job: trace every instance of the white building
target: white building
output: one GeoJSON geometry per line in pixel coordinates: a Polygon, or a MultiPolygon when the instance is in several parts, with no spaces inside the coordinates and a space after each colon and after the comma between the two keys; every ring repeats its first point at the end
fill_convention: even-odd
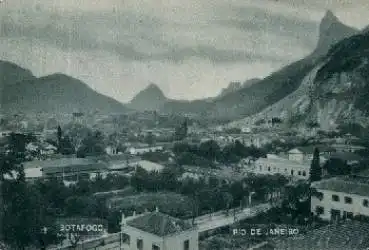
{"type": "MultiPolygon", "coordinates": [[[[288,152],[288,159],[292,161],[299,162],[307,162],[311,163],[313,156],[315,148],[316,147],[309,146],[305,147],[299,147],[292,149],[288,152]]],[[[320,161],[321,163],[325,162],[331,153],[335,151],[333,148],[325,147],[318,146],[319,151],[320,155],[320,161]]]]}
{"type": "Polygon", "coordinates": [[[291,177],[301,179],[308,179],[310,175],[310,165],[294,161],[277,156],[278,155],[268,154],[266,158],[260,158],[255,161],[251,170],[253,172],[256,174],[279,174],[283,175],[287,177],[291,177]]]}
{"type": "Polygon", "coordinates": [[[122,243],[123,249],[136,250],[198,250],[198,232],[196,227],[184,221],[159,212],[158,210],[154,212],[148,212],[130,217],[125,218],[123,214],[122,219],[121,229],[122,233],[122,243]]]}
{"type": "Polygon", "coordinates": [[[335,178],[327,179],[317,182],[312,183],[312,188],[316,189],[317,193],[312,195],[311,200],[311,212],[317,215],[321,218],[325,220],[338,219],[344,217],[348,218],[360,215],[369,216],[369,186],[368,182],[361,182],[360,180],[346,177],[347,178],[335,178]]]}
{"type": "Polygon", "coordinates": [[[136,166],[138,166],[144,169],[148,172],[154,172],[152,171],[161,172],[164,168],[164,166],[160,164],[153,162],[145,160],[141,160],[136,163],[136,166]]]}
{"type": "Polygon", "coordinates": [[[128,152],[132,155],[140,155],[145,153],[154,152],[162,151],[163,150],[163,146],[153,146],[151,147],[130,147],[128,150],[128,152]]]}
{"type": "Polygon", "coordinates": [[[109,155],[117,155],[119,153],[117,147],[113,146],[108,146],[105,148],[105,152],[109,155]]]}
{"type": "Polygon", "coordinates": [[[0,131],[0,138],[4,138],[8,136],[13,132],[11,131],[0,131]]]}

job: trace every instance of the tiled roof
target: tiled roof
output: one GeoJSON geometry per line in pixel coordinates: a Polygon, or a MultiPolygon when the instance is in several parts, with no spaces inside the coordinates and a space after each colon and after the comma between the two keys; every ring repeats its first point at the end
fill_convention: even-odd
{"type": "Polygon", "coordinates": [[[108,167],[104,164],[91,159],[79,158],[63,158],[59,159],[40,161],[33,161],[24,163],[24,169],[31,168],[42,168],[43,173],[48,174],[65,172],[86,171],[98,170],[107,168],[108,167]]]}
{"type": "Polygon", "coordinates": [[[127,225],[138,229],[161,237],[178,233],[179,233],[190,229],[194,227],[190,224],[184,221],[170,216],[159,212],[155,212],[140,216],[131,220],[127,221],[127,225]]]}
{"type": "Polygon", "coordinates": [[[312,187],[323,190],[327,190],[337,192],[360,195],[361,196],[369,196],[369,184],[367,183],[361,182],[357,180],[346,178],[345,179],[341,178],[330,178],[332,179],[328,179],[313,183],[312,187]]]}
{"type": "Polygon", "coordinates": [[[330,225],[317,229],[311,231],[304,235],[298,235],[297,238],[293,238],[277,239],[276,245],[274,249],[279,250],[312,249],[340,250],[353,249],[369,249],[369,224],[367,223],[354,221],[350,221],[342,224],[330,225]]]}

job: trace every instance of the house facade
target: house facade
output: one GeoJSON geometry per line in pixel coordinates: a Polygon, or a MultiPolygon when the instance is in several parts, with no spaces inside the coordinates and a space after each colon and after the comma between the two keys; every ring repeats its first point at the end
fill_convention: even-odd
{"type": "Polygon", "coordinates": [[[128,149],[128,153],[130,153],[132,155],[141,155],[145,153],[154,152],[162,151],[164,149],[163,146],[155,146],[151,147],[132,147],[128,149]]]}
{"type": "Polygon", "coordinates": [[[198,233],[197,228],[184,221],[159,212],[157,209],[155,212],[148,212],[138,215],[134,215],[126,218],[122,215],[121,232],[122,236],[121,237],[123,249],[136,250],[198,250],[198,233]]]}
{"type": "Polygon", "coordinates": [[[369,216],[369,184],[358,180],[359,179],[339,178],[332,178],[312,183],[312,187],[317,191],[317,195],[312,195],[311,200],[311,212],[318,216],[324,220],[334,220],[344,218],[351,218],[360,215],[369,216]]]}
{"type": "Polygon", "coordinates": [[[257,174],[280,174],[284,176],[299,179],[308,179],[310,175],[310,165],[302,163],[297,161],[293,161],[288,159],[285,159],[276,155],[268,154],[266,158],[260,158],[255,161],[252,165],[251,171],[257,174]]]}

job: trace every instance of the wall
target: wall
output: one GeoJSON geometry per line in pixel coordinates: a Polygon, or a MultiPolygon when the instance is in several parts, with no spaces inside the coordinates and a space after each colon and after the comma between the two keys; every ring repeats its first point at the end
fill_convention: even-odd
{"type": "Polygon", "coordinates": [[[131,250],[138,250],[137,245],[137,240],[142,238],[143,242],[143,250],[152,250],[152,244],[155,244],[160,247],[161,250],[165,249],[164,248],[164,243],[163,238],[157,236],[137,229],[126,225],[122,228],[122,232],[128,234],[130,237],[130,244],[125,244],[122,246],[126,247],[131,250]]]}
{"type": "Polygon", "coordinates": [[[331,215],[330,213],[331,209],[341,210],[341,217],[343,212],[343,211],[352,212],[354,216],[359,214],[369,216],[369,207],[364,207],[363,202],[364,198],[369,200],[369,193],[367,197],[365,197],[356,195],[330,191],[317,189],[317,191],[323,193],[323,199],[320,201],[317,197],[311,196],[311,212],[316,213],[316,207],[319,206],[324,207],[324,214],[319,216],[325,220],[331,220],[331,215]],[[344,204],[344,196],[348,196],[352,198],[352,204],[344,204]],[[332,200],[332,195],[338,195],[340,200],[336,202],[332,200]]]}
{"type": "Polygon", "coordinates": [[[187,231],[180,234],[174,235],[170,237],[166,237],[164,240],[164,247],[166,247],[162,250],[170,250],[174,249],[179,250],[184,250],[184,242],[185,240],[189,240],[190,247],[189,250],[198,250],[198,244],[199,246],[198,239],[198,234],[197,230],[190,230],[192,231],[187,231]]]}

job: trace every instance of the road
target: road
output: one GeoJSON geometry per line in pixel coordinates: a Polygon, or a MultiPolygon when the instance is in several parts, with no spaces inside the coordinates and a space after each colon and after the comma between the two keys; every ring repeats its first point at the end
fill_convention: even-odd
{"type": "MultiPolygon", "coordinates": [[[[228,216],[225,210],[201,216],[195,218],[195,224],[197,225],[199,233],[218,228],[230,225],[238,221],[253,217],[259,214],[268,210],[272,207],[269,203],[262,203],[254,206],[250,208],[238,209],[234,215],[233,210],[229,210],[228,216]]],[[[120,249],[119,244],[119,232],[114,234],[105,234],[105,235],[95,239],[91,239],[83,242],[82,246],[77,247],[78,250],[92,249],[97,250],[107,250],[120,249]],[[98,242],[102,241],[103,238],[106,243],[104,246],[99,246],[98,242]],[[86,245],[94,246],[91,248],[86,245]]],[[[70,245],[68,241],[66,240],[63,245],[63,247],[49,247],[48,250],[55,250],[59,249],[66,250],[70,245]]],[[[188,222],[192,223],[192,218],[188,222]]]]}
{"type": "Polygon", "coordinates": [[[211,214],[200,216],[195,219],[195,223],[198,227],[199,233],[225,226],[230,225],[238,221],[253,217],[257,215],[270,209],[271,205],[268,203],[263,203],[265,204],[260,204],[252,207],[239,210],[234,214],[233,210],[229,211],[228,215],[223,211],[211,214]]]}

